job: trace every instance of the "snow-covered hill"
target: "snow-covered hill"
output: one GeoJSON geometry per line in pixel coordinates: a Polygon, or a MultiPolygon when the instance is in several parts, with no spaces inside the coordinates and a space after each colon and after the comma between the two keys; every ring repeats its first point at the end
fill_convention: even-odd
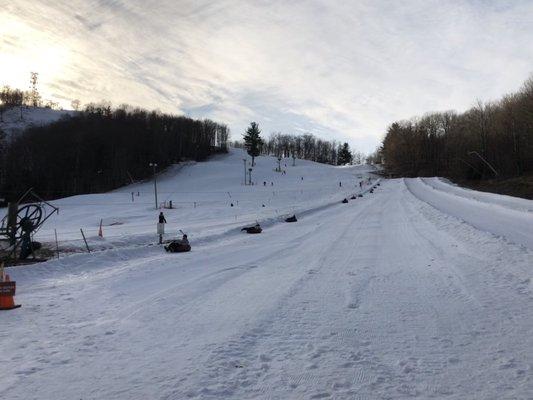
{"type": "Polygon", "coordinates": [[[178,208],[165,211],[171,235],[180,227],[189,233],[193,251],[179,254],[166,253],[156,242],[155,227],[158,212],[153,203],[153,182],[138,184],[105,194],[77,196],[56,201],[61,210],[37,236],[47,241],[57,228],[62,247],[75,246],[80,226],[90,235],[90,246],[109,250],[75,254],[38,265],[8,268],[8,272],[17,282],[17,300],[23,308],[0,314],[0,365],[0,398],[13,399],[405,399],[531,399],[533,392],[533,292],[532,203],[466,191],[435,179],[384,180],[370,193],[341,205],[342,197],[370,189],[371,185],[358,186],[372,172],[366,167],[333,167],[299,160],[294,168],[287,161],[286,174],[275,173],[276,159],[260,156],[252,174],[255,186],[243,186],[244,152],[236,150],[207,162],[174,167],[158,177],[159,201],[172,200],[178,208]],[[259,219],[265,228],[260,236],[241,233],[238,228],[259,219]],[[283,215],[296,211],[298,223],[281,223],[283,215]],[[96,238],[100,218],[104,219],[104,239],[96,238]]]}
{"type": "Polygon", "coordinates": [[[134,244],[144,244],[156,241],[156,224],[160,208],[172,201],[173,209],[162,209],[167,221],[165,237],[169,238],[176,235],[179,229],[187,232],[194,239],[205,239],[213,235],[236,231],[244,225],[258,221],[268,225],[281,220],[289,214],[307,212],[333,203],[338,203],[345,197],[370,188],[367,178],[368,172],[374,169],[370,166],[336,167],[303,160],[296,160],[296,166],[292,166],[292,159],[284,160],[281,165],[285,173],[275,172],[278,162],[275,157],[257,157],[252,173],[253,186],[244,185],[244,164],[243,159],[247,159],[246,169],[250,168],[250,158],[241,149],[231,149],[229,154],[217,156],[207,162],[176,165],[157,177],[158,210],[155,206],[154,186],[152,181],[128,186],[109,193],[74,196],[51,202],[60,209],[59,214],[52,217],[36,237],[38,241],[53,242],[56,229],[62,247],[78,248],[82,246],[80,227],[84,230],[93,248],[104,248],[134,244]],[[100,239],[97,235],[101,219],[103,224],[104,239],[100,239]]]}
{"type": "Polygon", "coordinates": [[[69,115],[75,115],[76,111],[60,110],[55,110],[47,108],[22,106],[20,107],[11,107],[1,112],[0,129],[7,134],[8,139],[32,126],[43,126],[49,124],[69,115]]]}

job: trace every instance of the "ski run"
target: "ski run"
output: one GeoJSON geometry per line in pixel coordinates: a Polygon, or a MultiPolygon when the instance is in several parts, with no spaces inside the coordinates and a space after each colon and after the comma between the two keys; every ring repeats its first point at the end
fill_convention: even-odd
{"type": "Polygon", "coordinates": [[[188,234],[193,251],[179,254],[166,253],[157,243],[153,182],[138,183],[110,193],[70,197],[52,202],[61,209],[35,238],[50,244],[56,229],[62,250],[71,252],[47,263],[7,268],[11,278],[17,281],[17,301],[23,308],[0,314],[0,398],[12,400],[47,399],[471,399],[533,399],[533,201],[466,190],[438,178],[379,180],[368,166],[333,167],[300,160],[282,162],[286,175],[275,171],[277,159],[259,156],[252,180],[257,184],[244,187],[243,152],[233,148],[230,153],[207,162],[175,167],[158,176],[159,203],[173,200],[174,210],[163,209],[167,222],[165,240],[183,230],[188,234]],[[264,229],[260,235],[246,235],[239,228],[258,221],[264,229]],[[93,253],[85,253],[78,229],[86,230],[93,253]],[[284,217],[296,214],[298,223],[283,223],[284,217]],[[101,219],[104,238],[96,236],[101,219]]]}

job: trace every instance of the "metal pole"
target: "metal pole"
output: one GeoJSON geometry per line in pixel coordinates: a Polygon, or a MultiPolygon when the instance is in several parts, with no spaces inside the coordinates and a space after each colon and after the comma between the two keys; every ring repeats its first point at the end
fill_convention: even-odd
{"type": "Polygon", "coordinates": [[[467,153],[470,155],[473,154],[477,155],[494,173],[496,177],[497,175],[498,177],[498,173],[492,165],[476,151],[471,151],[467,153]]]}
{"type": "Polygon", "coordinates": [[[58,230],[54,229],[55,235],[56,248],[57,256],[58,260],[60,258],[59,253],[58,239],[57,235],[57,231],[58,230]]]}
{"type": "Polygon", "coordinates": [[[154,176],[154,188],[155,198],[156,210],[158,207],[157,190],[157,185],[156,172],[156,168],[157,164],[155,164],[153,168],[154,176]]]}
{"type": "Polygon", "coordinates": [[[153,167],[153,171],[154,187],[155,205],[156,211],[158,208],[157,189],[156,168],[159,165],[156,163],[149,163],[149,166],[153,167]]]}
{"type": "Polygon", "coordinates": [[[81,233],[87,249],[88,253],[90,253],[91,252],[85,237],[83,230],[80,228],[81,233]]]}

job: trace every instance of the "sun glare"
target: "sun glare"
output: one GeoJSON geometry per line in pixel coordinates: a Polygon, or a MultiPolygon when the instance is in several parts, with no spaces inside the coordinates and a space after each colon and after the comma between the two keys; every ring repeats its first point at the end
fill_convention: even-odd
{"type": "Polygon", "coordinates": [[[44,98],[55,100],[51,98],[51,94],[47,85],[57,79],[63,77],[70,58],[70,52],[65,45],[54,41],[47,32],[35,29],[20,21],[2,12],[0,16],[0,86],[7,85],[24,90],[29,87],[30,72],[39,72],[39,89],[44,98]]]}

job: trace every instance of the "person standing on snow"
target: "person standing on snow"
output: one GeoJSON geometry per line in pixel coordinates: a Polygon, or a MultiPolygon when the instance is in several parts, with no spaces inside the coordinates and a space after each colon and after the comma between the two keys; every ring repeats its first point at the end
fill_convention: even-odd
{"type": "Polygon", "coordinates": [[[167,223],[166,219],[165,218],[163,212],[160,212],[159,217],[159,223],[162,224],[167,223]]]}

